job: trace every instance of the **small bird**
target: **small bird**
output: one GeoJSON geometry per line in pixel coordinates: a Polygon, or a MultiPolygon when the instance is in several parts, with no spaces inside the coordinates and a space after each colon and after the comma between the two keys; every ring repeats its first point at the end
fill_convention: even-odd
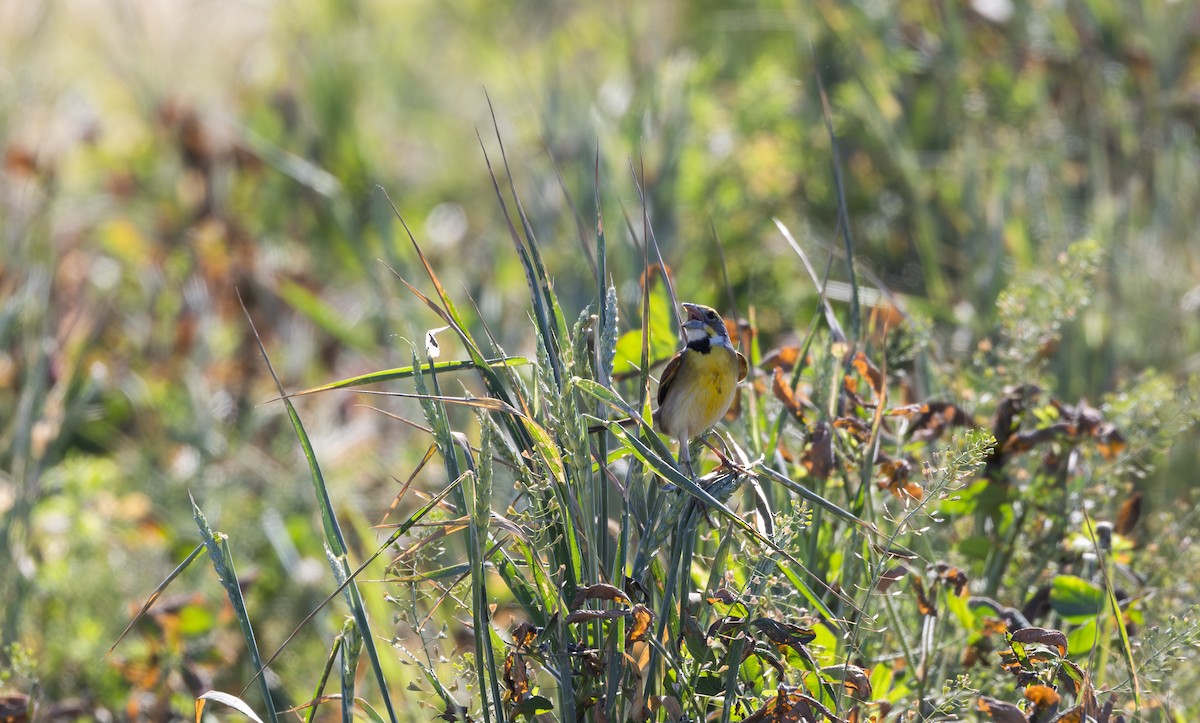
{"type": "Polygon", "coordinates": [[[698,304],[682,303],[688,318],[682,325],[687,345],[670,359],[661,376],[657,396],[659,407],[653,418],[655,428],[680,442],[679,461],[691,473],[689,441],[709,431],[726,413],[734,400],[736,385],[747,376],[749,362],[732,345],[724,321],[714,309],[698,304]]]}

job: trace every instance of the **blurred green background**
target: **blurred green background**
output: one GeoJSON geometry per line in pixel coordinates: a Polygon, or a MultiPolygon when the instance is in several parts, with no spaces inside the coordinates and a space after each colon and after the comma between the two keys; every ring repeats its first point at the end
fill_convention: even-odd
{"type": "MultiPolygon", "coordinates": [[[[626,312],[636,308],[643,207],[684,298],[727,307],[718,237],[739,312],[753,312],[767,347],[809,321],[814,291],[772,219],[783,220],[821,269],[839,247],[837,189],[816,77],[828,91],[855,250],[870,286],[885,287],[934,324],[938,359],[969,360],[995,324],[999,291],[1057,259],[1070,243],[1090,236],[1105,251],[1097,287],[1064,336],[1047,378],[1056,395],[1094,400],[1152,368],[1178,378],[1200,372],[1200,243],[1195,242],[1200,194],[1200,8],[1196,3],[1075,0],[941,2],[447,2],[80,1],[0,4],[0,577],[3,687],[34,694],[56,715],[165,715],[205,686],[238,686],[247,679],[236,630],[212,575],[191,569],[132,637],[103,657],[137,606],[197,542],[188,493],[232,541],[263,648],[271,651],[332,587],[318,539],[307,472],[239,306],[240,293],[286,386],[295,389],[409,362],[410,345],[440,321],[404,291],[388,267],[413,282],[423,275],[379,185],[395,203],[453,294],[469,294],[507,352],[533,353],[527,294],[480,146],[500,165],[489,95],[508,159],[568,319],[594,300],[586,239],[594,233],[597,162],[614,278],[626,312]]],[[[320,394],[299,404],[357,551],[372,551],[386,509],[429,443],[342,394],[320,394]]],[[[1195,432],[1142,478],[1150,522],[1194,503],[1195,432]]],[[[327,636],[341,625],[333,613],[312,624],[275,667],[301,689],[321,671],[327,636]]]]}

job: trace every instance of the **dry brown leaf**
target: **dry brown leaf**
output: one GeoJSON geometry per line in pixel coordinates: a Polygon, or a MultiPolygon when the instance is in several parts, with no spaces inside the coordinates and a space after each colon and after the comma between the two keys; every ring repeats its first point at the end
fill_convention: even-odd
{"type": "Polygon", "coordinates": [[[634,606],[631,612],[632,621],[626,636],[627,643],[632,642],[639,642],[645,639],[653,619],[653,613],[647,606],[639,604],[634,606]]]}
{"type": "Polygon", "coordinates": [[[1143,492],[1136,491],[1124,501],[1119,509],[1114,530],[1117,534],[1128,537],[1133,533],[1141,515],[1143,492]]]}
{"type": "Polygon", "coordinates": [[[1024,691],[1024,697],[1036,705],[1039,710],[1048,710],[1061,702],[1061,695],[1054,689],[1048,686],[1040,684],[1036,684],[1027,687],[1024,691]]]}
{"type": "Polygon", "coordinates": [[[782,368],[776,367],[773,372],[772,381],[772,390],[776,398],[780,400],[788,411],[799,421],[803,423],[804,419],[803,414],[803,410],[796,398],[795,394],[788,381],[782,368]]]}
{"type": "Polygon", "coordinates": [[[588,622],[596,620],[612,619],[625,616],[628,611],[619,609],[609,610],[597,610],[586,609],[575,611],[569,614],[565,620],[566,624],[573,624],[581,622],[588,622]]]}
{"type": "Polygon", "coordinates": [[[856,370],[863,378],[867,380],[878,402],[885,398],[885,381],[883,373],[880,370],[863,352],[857,352],[852,363],[856,370]]]}
{"type": "Polygon", "coordinates": [[[912,585],[917,598],[918,610],[923,616],[936,617],[937,613],[936,608],[927,596],[923,581],[916,575],[912,575],[912,585]]]}
{"type": "Polygon", "coordinates": [[[1015,705],[992,698],[984,696],[977,700],[977,709],[981,712],[987,714],[991,720],[997,723],[1027,723],[1027,719],[1021,710],[1015,705]]]}
{"type": "Polygon", "coordinates": [[[814,427],[809,445],[800,460],[808,472],[815,477],[822,480],[828,479],[833,469],[834,463],[834,458],[832,446],[832,434],[828,423],[820,420],[814,427]]]}
{"type": "Polygon", "coordinates": [[[627,595],[620,589],[610,584],[604,583],[597,583],[583,588],[577,593],[572,602],[572,608],[578,608],[587,600],[594,600],[613,601],[628,604],[630,601],[627,595]]]}
{"type": "Polygon", "coordinates": [[[514,628],[512,632],[513,641],[518,650],[528,650],[533,644],[538,636],[542,632],[543,628],[538,627],[529,622],[524,622],[514,628]]]}
{"type": "Polygon", "coordinates": [[[505,657],[503,675],[505,687],[502,698],[507,702],[520,701],[525,699],[530,693],[530,688],[528,676],[528,667],[522,656],[515,651],[505,657]]]}
{"type": "Polygon", "coordinates": [[[711,604],[720,603],[730,605],[736,602],[739,598],[738,594],[730,588],[719,588],[711,593],[706,600],[711,604]]]}
{"type": "Polygon", "coordinates": [[[1061,631],[1036,627],[1029,627],[1013,632],[1011,636],[1012,641],[1023,644],[1040,644],[1057,649],[1060,657],[1065,656],[1067,652],[1067,635],[1061,631]]]}
{"type": "Polygon", "coordinates": [[[965,597],[967,594],[968,579],[965,573],[961,569],[949,565],[943,562],[938,562],[936,568],[939,580],[942,584],[952,586],[956,596],[965,597]]]}
{"type": "Polygon", "coordinates": [[[798,346],[786,345],[769,351],[762,359],[760,363],[761,368],[768,371],[778,369],[789,372],[793,370],[795,366],[800,360],[800,349],[798,346]]]}

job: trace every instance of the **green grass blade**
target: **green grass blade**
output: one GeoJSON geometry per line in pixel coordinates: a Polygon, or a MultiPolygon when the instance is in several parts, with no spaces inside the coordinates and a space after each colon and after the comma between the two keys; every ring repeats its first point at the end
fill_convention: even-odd
{"type": "MultiPolygon", "coordinates": [[[[362,563],[334,590],[301,621],[285,639],[278,649],[266,662],[268,666],[282,653],[292,639],[319,611],[323,609],[335,598],[373,562],[387,549],[441,503],[460,482],[455,480],[425,503],[404,522],[399,524],[386,541],[377,548],[375,552],[362,563]]],[[[265,672],[260,668],[255,678],[265,672]]]]}
{"type": "Polygon", "coordinates": [[[442,699],[446,706],[446,713],[452,716],[446,720],[455,720],[466,719],[467,709],[457,701],[446,687],[442,684],[435,670],[423,663],[406,648],[398,644],[393,646],[396,650],[406,656],[422,673],[426,680],[433,688],[436,694],[442,699]]]}
{"type": "Polygon", "coordinates": [[[328,334],[347,346],[361,352],[368,352],[375,346],[372,332],[366,327],[347,324],[338,312],[311,290],[294,281],[284,279],[279,282],[276,290],[283,301],[307,318],[322,331],[328,334]]]}
{"type": "Polygon", "coordinates": [[[123,640],[133,627],[148,611],[158,599],[170,583],[184,571],[205,549],[205,544],[201,543],[158,585],[108,650],[106,656],[111,654],[118,644],[123,640]]]}
{"type": "Polygon", "coordinates": [[[361,698],[355,698],[354,702],[359,710],[373,723],[384,723],[384,720],[380,714],[365,700],[361,698]]]}
{"type": "Polygon", "coordinates": [[[840,519],[862,528],[883,539],[890,539],[873,525],[822,496],[795,482],[775,470],[764,466],[755,469],[760,470],[764,476],[784,486],[804,499],[827,510],[840,519]]]}
{"type": "MultiPolygon", "coordinates": [[[[635,523],[631,513],[629,496],[625,495],[622,501],[623,508],[621,518],[621,525],[611,569],[609,575],[611,581],[619,587],[623,588],[626,581],[626,567],[629,555],[631,529],[635,523]]],[[[621,674],[623,663],[621,655],[623,651],[624,639],[615,634],[608,647],[609,658],[608,679],[605,698],[608,720],[625,719],[617,716],[617,695],[622,678],[621,674]]]]}
{"type": "Polygon", "coordinates": [[[539,602],[549,618],[558,613],[565,616],[569,611],[560,589],[549,576],[541,562],[538,552],[531,543],[519,539],[514,541],[516,552],[520,553],[524,559],[526,566],[533,578],[533,587],[537,590],[539,602]]]}
{"type": "MultiPolygon", "coordinates": [[[[592,338],[594,351],[593,364],[595,379],[603,386],[611,388],[616,343],[619,336],[618,311],[615,288],[608,283],[607,256],[599,173],[599,144],[597,140],[594,170],[594,191],[596,244],[595,281],[597,308],[592,338]]],[[[599,564],[607,566],[614,556],[607,529],[609,511],[612,505],[612,486],[601,474],[595,477],[599,490],[599,513],[595,517],[597,525],[594,535],[598,545],[599,564]]],[[[596,460],[607,459],[609,441],[608,434],[602,434],[596,441],[596,460]]],[[[616,574],[612,579],[620,585],[624,577],[624,563],[622,559],[612,566],[609,575],[616,574]]],[[[610,674],[615,672],[616,640],[614,639],[610,648],[610,674]]],[[[595,414],[602,419],[608,418],[603,405],[597,401],[595,414]]],[[[621,527],[625,528],[628,523],[627,516],[622,516],[621,527]]],[[[621,556],[624,549],[618,549],[615,554],[621,556]]],[[[610,686],[610,697],[615,690],[610,686]]]]}
{"type": "Polygon", "coordinates": [[[542,138],[542,147],[551,163],[558,184],[576,227],[577,235],[582,253],[593,275],[598,278],[603,278],[596,261],[592,254],[592,250],[588,246],[588,239],[585,224],[552,150],[547,142],[542,138]]]}
{"type": "Polygon", "coordinates": [[[335,198],[343,195],[343,186],[336,176],[308,160],[293,154],[246,127],[239,127],[239,141],[274,168],[303,186],[327,198],[335,198]]]}
{"type": "MultiPolygon", "coordinates": [[[[488,677],[497,721],[504,721],[505,717],[499,684],[491,624],[487,583],[488,576],[484,564],[488,556],[484,549],[489,540],[489,524],[491,520],[493,469],[491,464],[494,432],[482,419],[483,412],[477,412],[481,428],[480,453],[478,461],[473,467],[474,477],[472,481],[473,493],[467,511],[471,518],[468,533],[469,543],[472,549],[471,565],[473,601],[473,612],[476,618],[476,641],[478,653],[488,666],[488,677]]],[[[469,444],[463,438],[460,443],[465,458],[470,462],[473,458],[469,444]]]]}
{"type": "Polygon", "coordinates": [[[364,644],[391,721],[397,721],[381,662],[378,656],[365,607],[356,584],[350,574],[347,548],[318,462],[310,440],[295,408],[285,391],[271,363],[261,339],[243,303],[243,308],[269,372],[281,397],[308,464],[315,494],[321,514],[326,546],[331,559],[331,568],[339,585],[344,585],[348,605],[362,635],[364,644]]]}
{"type": "MultiPolygon", "coordinates": [[[[347,557],[343,555],[328,555],[335,577],[343,588],[356,627],[361,635],[363,647],[366,651],[377,681],[391,721],[396,723],[397,719],[392,705],[389,691],[381,662],[378,656],[365,605],[354,578],[349,575],[347,557]]],[[[345,655],[345,646],[342,653],[345,655]]]]}
{"type": "MultiPolygon", "coordinates": [[[[359,387],[394,380],[411,378],[416,371],[413,365],[367,373],[314,387],[289,394],[291,398],[337,389],[359,387]]],[[[479,364],[473,360],[455,360],[429,363],[421,365],[424,372],[448,372],[479,368],[479,364]]],[[[484,365],[489,368],[497,368],[525,366],[530,363],[525,357],[504,357],[484,360],[484,365]]]]}
{"type": "MultiPolygon", "coordinates": [[[[511,220],[500,189],[493,172],[492,178],[496,193],[500,201],[517,253],[525,273],[531,299],[535,321],[540,335],[545,341],[548,351],[547,357],[557,384],[561,385],[563,372],[561,364],[560,337],[565,335],[565,329],[560,334],[557,324],[551,324],[551,315],[547,313],[547,305],[557,311],[557,303],[547,300],[543,295],[534,265],[511,220]]],[[[490,158],[487,163],[490,172],[492,172],[490,158]]],[[[485,159],[488,157],[484,150],[485,159]]]]}
{"type": "Polygon", "coordinates": [[[834,334],[845,338],[845,334],[842,329],[826,293],[826,283],[818,276],[807,255],[786,226],[777,218],[773,218],[775,225],[789,245],[800,259],[808,275],[819,295],[820,303],[825,313],[826,320],[834,334]]]}
{"type": "MultiPolygon", "coordinates": [[[[449,326],[453,329],[466,348],[490,394],[498,399],[513,405],[513,400],[498,372],[490,367],[478,346],[466,329],[465,323],[437,276],[414,236],[387,193],[380,188],[408,236],[412,246],[436,290],[442,305],[441,307],[400,276],[394,269],[390,269],[394,276],[449,326]]],[[[509,419],[504,422],[515,439],[527,446],[532,443],[524,430],[515,420],[509,419]]]]}
{"type": "Polygon", "coordinates": [[[545,600],[540,597],[537,587],[524,576],[508,554],[505,551],[495,563],[497,573],[504,582],[506,587],[533,623],[540,627],[545,627],[549,618],[545,611],[552,609],[545,600]]]}
{"type": "MultiPolygon", "coordinates": [[[[231,554],[226,538],[213,532],[197,504],[192,500],[193,516],[200,530],[203,545],[209,556],[241,627],[251,660],[256,670],[261,670],[263,666],[250,619],[244,601],[231,554]]],[[[269,687],[264,678],[259,678],[260,688],[269,719],[274,722],[278,720],[269,687]]]]}
{"type": "MultiPolygon", "coordinates": [[[[474,507],[477,501],[478,473],[469,443],[459,435],[452,431],[436,373],[429,375],[436,395],[428,395],[424,375],[418,372],[413,378],[427,422],[432,430],[448,476],[462,481],[456,488],[455,498],[457,507],[471,516],[473,522],[468,527],[467,552],[471,583],[471,599],[470,610],[475,631],[475,672],[480,692],[484,699],[481,708],[485,723],[492,719],[489,701],[496,706],[499,721],[504,719],[496,679],[494,656],[486,640],[489,627],[483,543],[477,528],[478,512],[474,507]],[[466,470],[460,466],[458,452],[461,447],[466,470]],[[490,697],[486,692],[489,687],[493,690],[490,697]]],[[[419,368],[414,353],[413,366],[419,368]]]]}
{"type": "MultiPolygon", "coordinates": [[[[547,348],[551,350],[550,360],[555,372],[556,383],[561,387],[564,382],[561,358],[563,341],[568,337],[566,322],[558,303],[538,247],[538,243],[517,191],[491,100],[489,95],[487,99],[495,133],[510,190],[525,236],[525,244],[516,243],[518,253],[527,269],[535,315],[540,329],[547,339],[547,348]]],[[[508,218],[508,211],[493,173],[493,181],[504,215],[508,218]]],[[[509,227],[513,234],[514,242],[519,242],[512,224],[509,220],[509,227]]],[[[492,169],[485,150],[484,154],[490,173],[492,169]]]]}
{"type": "MultiPolygon", "coordinates": [[[[734,523],[737,527],[748,534],[757,542],[772,550],[816,582],[825,591],[853,610],[858,611],[858,606],[844,594],[832,589],[818,576],[792,555],[776,545],[697,483],[680,472],[674,465],[667,461],[671,456],[657,435],[651,436],[649,445],[621,426],[610,423],[609,428],[633,453],[640,460],[664,479],[675,484],[734,523]]],[[[627,412],[636,419],[637,417],[619,397],[590,380],[575,378],[572,382],[603,401],[627,412]]],[[[814,606],[829,618],[832,614],[816,593],[800,578],[789,575],[814,606]]],[[[779,569],[786,571],[781,563],[779,569]]]]}
{"type": "Polygon", "coordinates": [[[836,134],[833,127],[831,108],[819,70],[815,70],[814,74],[821,101],[826,130],[831,144],[832,165],[838,201],[838,217],[845,248],[847,271],[851,288],[850,309],[851,318],[850,323],[851,339],[860,340],[861,318],[859,291],[855,266],[853,246],[851,239],[847,205],[841,163],[836,134]]]}
{"type": "Polygon", "coordinates": [[[343,638],[339,635],[334,641],[326,660],[325,666],[319,679],[311,699],[305,719],[306,723],[313,723],[322,699],[325,688],[341,649],[343,638]]]}
{"type": "Polygon", "coordinates": [[[358,627],[352,619],[347,619],[344,623],[341,635],[343,642],[341,649],[340,673],[341,683],[341,705],[343,722],[353,720],[357,668],[363,645],[363,637],[358,627]]]}
{"type": "MultiPolygon", "coordinates": [[[[1112,579],[1109,564],[1110,551],[1100,549],[1099,544],[1094,544],[1094,551],[1097,557],[1102,578],[1104,583],[1103,588],[1107,604],[1119,637],[1122,656],[1129,670],[1135,711],[1140,711],[1142,707],[1141,686],[1133,651],[1124,618],[1112,579]]],[[[1085,510],[1084,515],[1087,535],[1093,540],[1097,540],[1098,534],[1090,515],[1085,510]]]]}
{"type": "Polygon", "coordinates": [[[630,169],[642,208],[644,251],[644,269],[649,270],[649,250],[653,247],[656,262],[663,275],[670,300],[670,305],[678,323],[679,303],[672,278],[661,252],[649,216],[648,201],[642,184],[638,178],[645,179],[644,158],[639,156],[640,173],[633,168],[632,160],[630,160],[630,169]]]}
{"type": "MultiPolygon", "coordinates": [[[[596,291],[599,302],[597,312],[597,332],[602,339],[605,331],[610,327],[616,328],[615,288],[611,288],[608,280],[606,239],[604,229],[602,204],[600,192],[599,163],[599,146],[597,141],[595,157],[594,184],[596,219],[596,291]]],[[[605,386],[611,385],[611,362],[607,363],[601,350],[607,350],[607,344],[596,344],[596,373],[598,381],[605,386]]]]}
{"type": "MultiPolygon", "coordinates": [[[[694,544],[700,518],[695,500],[688,502],[676,524],[671,543],[667,549],[668,559],[666,567],[668,573],[663,585],[663,593],[657,616],[657,629],[653,640],[657,642],[667,640],[681,642],[680,629],[682,625],[677,604],[681,601],[685,604],[690,591],[687,587],[689,576],[681,572],[690,568],[695,547],[694,544]]],[[[653,695],[661,681],[657,666],[664,655],[677,667],[677,656],[669,654],[658,645],[652,645],[647,668],[647,696],[653,695]]],[[[683,680],[687,677],[676,667],[675,680],[683,680]]]]}

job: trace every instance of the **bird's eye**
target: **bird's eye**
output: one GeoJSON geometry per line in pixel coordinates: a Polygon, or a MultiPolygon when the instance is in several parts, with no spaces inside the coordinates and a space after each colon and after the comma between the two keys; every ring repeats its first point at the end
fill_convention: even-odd
{"type": "Polygon", "coordinates": [[[716,321],[717,317],[715,311],[710,310],[706,313],[706,317],[710,320],[716,321]]]}

